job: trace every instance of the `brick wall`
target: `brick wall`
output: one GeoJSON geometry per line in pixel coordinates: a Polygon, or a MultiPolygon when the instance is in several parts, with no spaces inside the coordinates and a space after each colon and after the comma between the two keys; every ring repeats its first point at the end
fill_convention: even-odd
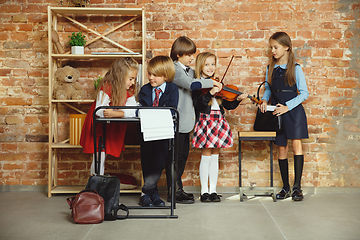
{"type": "MultiPolygon", "coordinates": [[[[237,1],[211,0],[125,0],[119,1],[91,0],[91,7],[146,7],[148,55],[169,54],[172,43],[178,36],[185,35],[193,39],[199,52],[211,50],[219,57],[219,74],[222,75],[232,54],[238,56],[233,62],[224,82],[237,85],[240,90],[254,94],[259,83],[265,79],[265,69],[268,59],[268,37],[276,31],[286,31],[292,38],[297,61],[303,67],[310,95],[304,104],[308,119],[310,138],[303,141],[305,160],[302,186],[360,187],[360,164],[359,155],[360,125],[359,121],[360,25],[359,15],[360,5],[357,0],[306,0],[302,1],[266,0],[237,1]]],[[[48,96],[47,5],[56,6],[54,1],[34,1],[0,0],[0,179],[0,185],[46,185],[48,169],[48,96]]],[[[251,130],[257,107],[249,102],[226,114],[235,136],[235,147],[221,151],[218,186],[236,186],[238,182],[238,151],[236,132],[240,130],[251,130]]],[[[243,162],[243,185],[266,186],[269,179],[268,142],[242,142],[243,162]]],[[[80,150],[60,150],[59,184],[84,184],[89,175],[90,155],[82,154],[80,150]]],[[[107,168],[112,172],[119,171],[129,173],[140,179],[141,171],[138,149],[128,149],[118,158],[108,157],[107,168]]],[[[192,149],[184,176],[184,186],[199,186],[198,170],[201,152],[192,149]]],[[[102,64],[79,67],[81,71],[81,80],[90,98],[92,93],[91,86],[92,78],[105,72],[102,64]]],[[[68,135],[68,117],[64,108],[59,119],[61,132],[64,138],[68,135]]],[[[61,38],[63,44],[67,43],[66,34],[74,30],[70,23],[63,28],[61,38]]],[[[280,185],[278,166],[275,160],[275,187],[280,185]]],[[[101,29],[104,25],[103,20],[97,19],[93,26],[101,29]]],[[[163,176],[159,185],[166,185],[163,176]]],[[[290,167],[292,170],[292,157],[290,153],[290,167]]]]}

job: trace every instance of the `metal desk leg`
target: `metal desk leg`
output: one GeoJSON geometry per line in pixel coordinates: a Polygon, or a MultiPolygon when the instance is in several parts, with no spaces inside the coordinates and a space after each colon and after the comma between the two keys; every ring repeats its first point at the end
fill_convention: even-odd
{"type": "Polygon", "coordinates": [[[239,187],[243,186],[242,185],[242,181],[241,170],[241,156],[242,158],[241,153],[241,140],[239,140],[239,187]]]}
{"type": "Polygon", "coordinates": [[[241,141],[239,137],[239,195],[241,203],[243,200],[243,192],[241,186],[242,188],[242,179],[241,172],[242,174],[241,167],[241,141]]]}
{"type": "Polygon", "coordinates": [[[271,140],[270,141],[270,182],[272,189],[272,197],[274,202],[276,202],[276,195],[275,188],[273,186],[273,142],[275,141],[271,140]]]}
{"type": "Polygon", "coordinates": [[[270,179],[271,187],[273,187],[273,142],[271,139],[270,144],[270,179]]]}

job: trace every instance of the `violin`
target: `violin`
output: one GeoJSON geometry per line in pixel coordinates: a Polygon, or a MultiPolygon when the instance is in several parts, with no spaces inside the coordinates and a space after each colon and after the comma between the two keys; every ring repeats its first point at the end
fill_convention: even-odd
{"type": "MultiPolygon", "coordinates": [[[[238,88],[234,85],[223,85],[223,87],[221,91],[216,94],[216,96],[218,96],[228,101],[232,101],[236,100],[239,95],[243,94],[242,92],[238,91],[238,88]]],[[[257,99],[255,96],[247,95],[247,97],[255,103],[260,105],[262,104],[262,100],[257,99]]]]}
{"type": "MultiPolygon", "coordinates": [[[[215,96],[221,97],[223,99],[228,101],[232,101],[236,100],[239,95],[243,94],[242,92],[238,91],[238,88],[234,85],[223,85],[223,87],[221,91],[215,94],[215,96]]],[[[254,96],[248,95],[247,97],[252,101],[257,104],[261,105],[263,101],[259,99],[258,99],[254,96]]],[[[207,89],[201,89],[202,96],[203,95],[205,94],[212,89],[209,88],[205,88],[207,89]]]]}
{"type": "MultiPolygon", "coordinates": [[[[239,95],[243,94],[242,92],[238,91],[238,88],[234,85],[224,85],[223,83],[223,86],[220,92],[219,92],[214,95],[217,96],[228,101],[234,101],[239,95]]],[[[258,99],[254,96],[248,95],[247,97],[255,103],[261,105],[263,101],[259,99],[258,99]]],[[[211,78],[213,80],[219,81],[221,84],[227,72],[234,57],[234,55],[232,55],[232,57],[223,76],[221,82],[220,80],[211,78]]],[[[204,89],[200,89],[203,96],[206,93],[211,90],[210,88],[206,88],[204,89]]]]}

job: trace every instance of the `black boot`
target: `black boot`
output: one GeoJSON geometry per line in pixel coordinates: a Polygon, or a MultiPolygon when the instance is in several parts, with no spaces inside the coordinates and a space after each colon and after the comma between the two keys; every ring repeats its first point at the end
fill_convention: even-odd
{"type": "Polygon", "coordinates": [[[280,159],[278,160],[279,164],[280,172],[282,179],[283,184],[283,188],[281,190],[276,196],[277,199],[284,199],[290,197],[291,191],[290,191],[288,167],[288,159],[280,159]]]}
{"type": "Polygon", "coordinates": [[[303,170],[304,160],[304,156],[302,155],[294,155],[294,164],[295,178],[293,188],[301,189],[301,179],[303,170]]]}
{"type": "Polygon", "coordinates": [[[302,155],[294,155],[294,165],[295,177],[292,194],[292,200],[297,201],[301,201],[303,200],[303,196],[301,188],[301,179],[303,170],[304,160],[304,156],[302,155]]]}

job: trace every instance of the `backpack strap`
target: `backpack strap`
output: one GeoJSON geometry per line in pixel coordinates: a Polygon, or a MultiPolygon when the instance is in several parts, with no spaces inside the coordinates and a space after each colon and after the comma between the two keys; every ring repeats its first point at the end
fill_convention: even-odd
{"type": "Polygon", "coordinates": [[[116,219],[124,219],[128,218],[129,214],[129,210],[128,209],[124,204],[121,204],[119,205],[117,210],[122,210],[126,212],[126,216],[121,216],[117,215],[116,219]]]}
{"type": "Polygon", "coordinates": [[[272,94],[271,96],[274,97],[275,101],[279,103],[280,102],[278,98],[276,96],[272,90],[271,86],[270,85],[267,81],[265,81],[261,83],[258,88],[257,93],[257,98],[260,100],[259,94],[261,87],[263,84],[267,84],[268,85],[270,90],[272,94]]]}

